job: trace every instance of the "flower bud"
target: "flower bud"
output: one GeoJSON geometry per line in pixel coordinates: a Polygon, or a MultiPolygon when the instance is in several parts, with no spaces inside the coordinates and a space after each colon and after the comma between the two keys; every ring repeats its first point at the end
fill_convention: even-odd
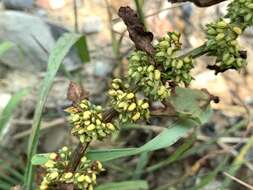
{"type": "Polygon", "coordinates": [[[136,108],[136,104],[135,103],[131,103],[129,107],[128,106],[128,111],[132,111],[136,108]]]}
{"type": "Polygon", "coordinates": [[[140,112],[135,113],[132,117],[132,120],[135,121],[139,119],[140,117],[140,112]]]}
{"type": "Polygon", "coordinates": [[[145,109],[149,108],[149,104],[147,102],[145,103],[140,106],[144,109],[145,109]]]}
{"type": "Polygon", "coordinates": [[[73,177],[73,173],[69,172],[67,173],[65,173],[64,176],[65,179],[69,179],[73,177]]]}
{"type": "Polygon", "coordinates": [[[49,156],[50,159],[55,160],[57,158],[57,154],[55,153],[51,153],[49,156]]]}
{"type": "Polygon", "coordinates": [[[93,124],[90,124],[87,128],[88,131],[91,131],[95,129],[97,127],[93,124]]]}
{"type": "Polygon", "coordinates": [[[161,78],[161,72],[159,70],[155,70],[154,73],[154,79],[156,80],[160,80],[161,78]]]}
{"type": "Polygon", "coordinates": [[[90,118],[91,114],[91,112],[90,111],[87,111],[83,112],[83,119],[86,120],[90,118]]]}
{"type": "Polygon", "coordinates": [[[135,94],[134,96],[134,93],[128,93],[126,97],[129,101],[131,99],[134,98],[135,94]]]}

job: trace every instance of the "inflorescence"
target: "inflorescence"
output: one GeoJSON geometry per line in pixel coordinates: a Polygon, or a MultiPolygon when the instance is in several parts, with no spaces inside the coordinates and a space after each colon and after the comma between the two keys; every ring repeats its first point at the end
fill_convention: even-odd
{"type": "Polygon", "coordinates": [[[62,184],[74,184],[74,187],[80,189],[89,190],[93,190],[93,187],[96,183],[96,177],[100,172],[104,170],[101,163],[98,161],[94,161],[88,160],[84,155],[81,159],[81,161],[78,166],[77,172],[69,172],[65,170],[68,166],[69,162],[72,152],[69,148],[65,147],[61,148],[58,153],[52,153],[49,155],[49,159],[43,166],[46,170],[46,174],[43,178],[40,187],[39,185],[39,190],[53,190],[55,186],[55,185],[62,184]]]}
{"type": "Polygon", "coordinates": [[[70,121],[73,125],[71,132],[74,135],[79,137],[80,142],[85,143],[85,142],[89,142],[96,139],[101,140],[112,133],[116,130],[116,126],[109,122],[108,123],[103,121],[102,114],[102,107],[91,104],[88,100],[84,99],[82,102],[77,105],[71,107],[65,110],[70,114],[70,121]]]}

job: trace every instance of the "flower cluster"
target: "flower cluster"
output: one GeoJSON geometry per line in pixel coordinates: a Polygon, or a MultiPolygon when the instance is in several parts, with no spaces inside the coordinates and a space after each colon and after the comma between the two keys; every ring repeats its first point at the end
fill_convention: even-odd
{"type": "Polygon", "coordinates": [[[193,78],[190,74],[190,72],[193,67],[193,60],[191,57],[187,57],[181,58],[176,56],[181,47],[180,38],[180,34],[176,32],[169,32],[166,36],[159,40],[159,42],[154,46],[155,50],[155,54],[152,60],[145,52],[140,51],[136,51],[130,56],[129,63],[129,68],[128,72],[130,81],[135,83],[139,87],[140,87],[146,96],[155,100],[162,100],[170,96],[170,89],[166,88],[166,82],[173,83],[173,86],[176,86],[182,83],[187,86],[188,86],[193,78]]]}
{"type": "Polygon", "coordinates": [[[226,16],[231,19],[231,22],[237,24],[238,24],[245,28],[253,25],[253,0],[235,0],[229,4],[228,7],[228,13],[226,16]]]}
{"type": "Polygon", "coordinates": [[[112,106],[119,114],[119,121],[122,123],[130,122],[134,122],[140,119],[148,119],[149,115],[149,106],[148,102],[142,99],[138,100],[135,93],[131,92],[130,93],[129,85],[127,84],[123,84],[121,79],[114,79],[112,82],[112,89],[109,90],[108,93],[110,97],[112,106]]]}
{"type": "Polygon", "coordinates": [[[60,184],[58,183],[67,184],[74,184],[75,188],[80,189],[89,190],[93,190],[93,187],[96,183],[96,178],[97,174],[104,170],[103,169],[102,165],[99,161],[95,161],[93,162],[89,160],[84,156],[83,156],[79,165],[78,164],[78,168],[77,172],[67,172],[66,169],[68,166],[71,154],[72,154],[70,149],[66,147],[61,148],[58,153],[52,153],[49,155],[49,159],[43,166],[46,170],[46,174],[45,174],[39,187],[39,190],[53,190],[55,185],[60,184]]]}
{"type": "Polygon", "coordinates": [[[210,24],[207,24],[206,28],[206,32],[208,41],[206,42],[206,46],[208,50],[208,55],[215,56],[217,57],[216,62],[218,66],[222,69],[227,69],[231,68],[238,69],[244,67],[246,64],[246,60],[241,56],[239,44],[237,40],[238,37],[242,32],[241,28],[233,24],[230,24],[224,20],[222,20],[222,19],[210,24]]]}
{"type": "Polygon", "coordinates": [[[167,81],[172,82],[176,85],[182,83],[186,86],[188,86],[192,80],[193,78],[190,74],[190,72],[193,67],[194,62],[192,58],[189,56],[187,56],[183,58],[177,57],[178,52],[181,48],[180,37],[180,33],[176,32],[169,32],[163,38],[159,40],[159,42],[155,47],[156,50],[155,59],[158,64],[163,66],[164,71],[163,74],[163,79],[167,81]]]}
{"type": "Polygon", "coordinates": [[[73,127],[71,131],[73,135],[78,136],[80,140],[82,143],[89,142],[96,139],[101,140],[112,133],[116,130],[116,127],[111,123],[107,123],[103,122],[102,115],[102,107],[91,104],[88,100],[84,99],[77,105],[66,109],[66,112],[70,113],[70,121],[73,125],[73,127]]]}

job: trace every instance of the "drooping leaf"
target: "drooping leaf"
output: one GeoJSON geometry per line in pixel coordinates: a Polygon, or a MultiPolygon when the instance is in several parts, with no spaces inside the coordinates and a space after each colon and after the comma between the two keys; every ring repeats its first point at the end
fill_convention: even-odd
{"type": "Polygon", "coordinates": [[[146,181],[142,180],[138,180],[134,181],[127,181],[121,182],[109,183],[101,185],[95,188],[95,190],[145,190],[149,189],[148,184],[146,181]]]}
{"type": "Polygon", "coordinates": [[[208,96],[205,92],[198,90],[194,90],[179,88],[177,88],[175,94],[171,100],[171,104],[177,113],[181,113],[182,117],[178,119],[167,128],[166,128],[158,135],[142,146],[137,148],[124,148],[118,149],[96,150],[90,150],[86,155],[91,159],[103,161],[107,161],[123,157],[139,154],[144,152],[148,152],[168,147],[172,145],[176,142],[181,138],[187,135],[190,129],[203,123],[207,121],[210,117],[212,112],[209,106],[209,101],[208,96]]]}
{"type": "Polygon", "coordinates": [[[40,125],[42,112],[47,99],[48,95],[53,83],[56,74],[64,58],[69,51],[71,47],[75,44],[81,39],[82,39],[82,35],[70,33],[66,33],[68,34],[65,34],[58,40],[49,57],[48,65],[48,69],[47,70],[46,75],[42,83],[39,93],[38,101],[36,106],[32,127],[32,132],[29,140],[28,155],[28,161],[26,169],[24,183],[25,189],[31,189],[32,184],[33,180],[33,168],[32,163],[31,161],[36,152],[39,139],[40,125]]]}

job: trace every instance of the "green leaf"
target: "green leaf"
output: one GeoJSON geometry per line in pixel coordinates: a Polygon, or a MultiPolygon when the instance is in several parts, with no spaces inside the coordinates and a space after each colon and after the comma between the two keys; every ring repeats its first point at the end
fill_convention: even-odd
{"type": "Polygon", "coordinates": [[[86,40],[86,37],[84,36],[83,35],[77,43],[76,42],[76,46],[78,50],[78,52],[80,57],[83,62],[83,63],[91,61],[90,60],[89,52],[86,40]]]}
{"type": "Polygon", "coordinates": [[[27,95],[29,91],[28,89],[23,89],[14,94],[9,101],[3,110],[0,117],[0,136],[6,125],[11,117],[13,112],[17,106],[18,106],[21,101],[23,97],[27,95]]]}
{"type": "Polygon", "coordinates": [[[144,190],[149,189],[147,182],[143,180],[137,180],[135,181],[127,181],[121,182],[109,183],[101,185],[95,188],[95,190],[144,190]]]}
{"type": "Polygon", "coordinates": [[[172,145],[176,142],[181,138],[187,135],[190,129],[203,123],[207,121],[210,117],[212,112],[209,106],[208,97],[206,93],[202,91],[189,89],[177,88],[174,97],[169,101],[177,113],[181,113],[182,117],[170,125],[170,128],[166,129],[166,128],[158,135],[142,146],[137,148],[108,149],[106,150],[92,150],[87,153],[87,155],[90,159],[103,161],[107,161],[123,157],[135,155],[160,149],[168,147],[172,145]]]}
{"type": "Polygon", "coordinates": [[[70,33],[66,33],[58,40],[49,57],[48,66],[48,68],[40,89],[39,96],[34,115],[32,127],[32,132],[29,140],[28,155],[28,162],[26,168],[24,183],[25,189],[32,189],[33,175],[32,157],[36,154],[39,137],[41,117],[43,110],[45,104],[50,90],[52,86],[54,79],[55,76],[64,58],[69,51],[71,47],[75,44],[81,39],[82,39],[82,35],[70,33]]]}
{"type": "Polygon", "coordinates": [[[175,95],[174,95],[170,98],[170,102],[173,107],[178,114],[182,117],[188,117],[193,119],[200,123],[206,123],[209,118],[211,110],[209,107],[209,95],[203,91],[194,89],[182,88],[177,87],[179,88],[176,88],[175,95]]]}
{"type": "Polygon", "coordinates": [[[10,49],[14,46],[14,44],[10,42],[4,42],[0,44],[0,56],[1,56],[10,49]]]}
{"type": "Polygon", "coordinates": [[[49,159],[50,153],[45,153],[43,154],[38,154],[34,155],[31,161],[32,163],[32,165],[42,165],[46,163],[50,158],[49,159]]]}
{"type": "Polygon", "coordinates": [[[107,161],[112,160],[118,158],[139,154],[144,152],[148,152],[160,149],[171,146],[173,144],[179,139],[186,135],[189,130],[193,127],[197,125],[196,124],[193,120],[187,119],[188,120],[184,119],[185,120],[181,120],[174,123],[171,128],[167,129],[166,129],[157,136],[142,146],[138,148],[125,148],[119,149],[97,150],[92,150],[87,153],[87,157],[88,157],[93,160],[107,161]]]}

